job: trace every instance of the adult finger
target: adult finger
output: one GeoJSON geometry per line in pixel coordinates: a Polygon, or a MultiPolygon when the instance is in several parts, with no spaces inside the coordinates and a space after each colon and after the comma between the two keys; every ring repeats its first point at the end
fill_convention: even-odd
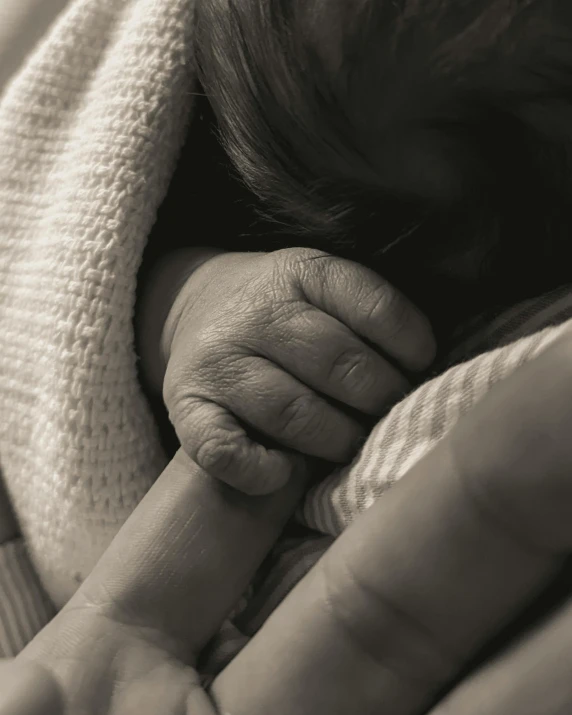
{"type": "Polygon", "coordinates": [[[352,261],[332,256],[321,251],[309,249],[301,254],[299,248],[296,254],[292,254],[297,266],[300,286],[308,302],[343,322],[355,333],[365,338],[395,359],[405,368],[414,371],[426,369],[435,360],[436,344],[429,321],[403,294],[372,270],[352,261]]]}
{"type": "Polygon", "coordinates": [[[570,676],[570,664],[572,660],[572,600],[568,600],[566,604],[534,629],[467,678],[431,711],[429,715],[505,715],[512,712],[521,715],[563,715],[572,711],[572,680],[570,676]]]}
{"type": "Polygon", "coordinates": [[[60,691],[54,679],[44,668],[37,664],[23,660],[0,660],[0,715],[58,715],[63,714],[63,704],[60,691]]]}
{"type": "Polygon", "coordinates": [[[250,493],[267,493],[269,481],[275,483],[291,465],[279,451],[266,449],[249,437],[236,418],[283,446],[301,453],[333,462],[349,463],[366,431],[354,419],[329,403],[295,378],[265,359],[246,354],[239,360],[233,359],[232,370],[222,371],[216,385],[194,385],[192,394],[180,390],[185,376],[169,377],[169,383],[178,385],[166,399],[170,417],[182,445],[189,455],[210,474],[250,493]]]}
{"type": "Polygon", "coordinates": [[[70,608],[87,603],[94,605],[113,620],[142,628],[160,638],[162,645],[184,660],[191,662],[213,635],[244,592],[256,570],[278,536],[303,492],[306,476],[301,468],[283,489],[267,497],[249,497],[209,477],[181,448],[122,528],[96,567],[69,604],[70,608]]]}
{"type": "Polygon", "coordinates": [[[499,385],[442,441],[387,494],[354,522],[274,613],[260,631],[214,683],[213,692],[221,709],[230,708],[234,715],[264,713],[377,713],[385,706],[395,715],[417,713],[464,666],[472,655],[545,586],[562,565],[564,552],[572,547],[572,523],[569,517],[572,483],[569,477],[572,449],[568,434],[572,418],[571,344],[569,340],[552,348],[499,385]]]}
{"type": "Polygon", "coordinates": [[[326,313],[310,305],[304,310],[296,310],[273,322],[265,332],[263,341],[257,346],[262,354],[314,389],[365,414],[378,415],[406,393],[410,382],[389,362],[355,335],[346,325],[326,313]]]}

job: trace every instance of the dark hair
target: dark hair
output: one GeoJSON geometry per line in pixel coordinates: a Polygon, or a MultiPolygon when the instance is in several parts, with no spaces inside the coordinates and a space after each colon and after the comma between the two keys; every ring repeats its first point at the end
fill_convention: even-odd
{"type": "Polygon", "coordinates": [[[196,0],[196,56],[201,84],[216,115],[221,141],[241,179],[263,202],[266,215],[303,243],[305,237],[322,237],[327,247],[364,246],[374,236],[387,265],[407,242],[409,261],[445,261],[458,252],[479,257],[484,272],[494,263],[496,273],[516,264],[537,271],[540,257],[552,262],[554,246],[567,239],[571,228],[568,147],[572,139],[572,52],[568,30],[572,25],[572,9],[562,0],[196,0]]]}

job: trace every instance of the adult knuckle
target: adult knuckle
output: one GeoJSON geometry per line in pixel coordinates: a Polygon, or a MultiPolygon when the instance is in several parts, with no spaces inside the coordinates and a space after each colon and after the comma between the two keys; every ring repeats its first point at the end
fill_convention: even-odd
{"type": "Polygon", "coordinates": [[[389,594],[370,584],[364,575],[358,574],[347,555],[338,550],[335,560],[327,557],[321,560],[319,570],[322,583],[322,597],[324,608],[337,628],[358,650],[385,670],[390,670],[398,678],[422,693],[427,693],[444,684],[458,669],[462,659],[446,647],[419,621],[411,614],[402,609],[389,594]],[[402,648],[406,648],[409,657],[399,657],[393,650],[396,642],[400,642],[402,648]]]}
{"type": "Polygon", "coordinates": [[[374,650],[368,640],[364,636],[360,627],[361,623],[355,616],[354,604],[359,604],[365,594],[368,604],[368,612],[380,614],[380,603],[374,598],[369,590],[365,590],[355,576],[352,569],[348,567],[347,561],[342,555],[338,555],[338,559],[334,562],[327,556],[319,562],[318,567],[322,582],[322,598],[325,612],[329,615],[336,627],[357,646],[360,651],[367,654],[378,662],[382,659],[382,654],[377,648],[374,650]]]}

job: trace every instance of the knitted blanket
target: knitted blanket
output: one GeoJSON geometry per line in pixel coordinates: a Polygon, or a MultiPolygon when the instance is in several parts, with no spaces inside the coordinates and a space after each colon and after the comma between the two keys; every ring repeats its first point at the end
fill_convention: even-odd
{"type": "MultiPolygon", "coordinates": [[[[23,537],[0,541],[0,655],[14,655],[75,591],[166,463],[152,414],[138,382],[133,327],[136,281],[143,250],[174,169],[192,111],[192,0],[73,0],[0,98],[0,471],[23,537]]],[[[463,346],[453,363],[470,350],[479,353],[501,342],[504,346],[446,371],[407,397],[377,427],[352,466],[337,472],[309,494],[297,518],[311,530],[306,536],[281,542],[248,598],[215,641],[205,672],[212,673],[255,631],[271,609],[315,561],[334,537],[431,447],[490,386],[541,350],[565,328],[545,328],[572,316],[572,299],[566,290],[527,307],[528,317],[507,329],[480,334],[481,343],[463,346]]],[[[0,534],[4,515],[0,503],[0,534]]]]}
{"type": "Polygon", "coordinates": [[[19,541],[3,545],[0,556],[0,655],[16,653],[53,612],[69,599],[166,463],[152,415],[138,383],[133,325],[136,279],[143,250],[184,140],[192,104],[193,75],[191,38],[193,2],[189,0],[72,0],[0,96],[0,472],[28,549],[19,541]]]}
{"type": "Polygon", "coordinates": [[[66,602],[109,544],[111,539],[166,464],[152,416],[138,383],[133,328],[136,277],[145,244],[166,190],[185,134],[191,106],[193,82],[191,38],[193,3],[188,0],[73,0],[0,98],[0,462],[4,481],[40,580],[57,607],[66,602]]]}

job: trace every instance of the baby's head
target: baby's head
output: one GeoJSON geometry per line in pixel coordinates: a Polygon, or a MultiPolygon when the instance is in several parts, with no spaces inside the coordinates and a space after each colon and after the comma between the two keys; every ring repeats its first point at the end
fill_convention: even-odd
{"type": "Polygon", "coordinates": [[[300,236],[322,236],[327,247],[374,242],[386,265],[405,260],[428,267],[431,263],[446,273],[453,265],[461,282],[476,280],[486,273],[537,264],[564,230],[569,233],[570,183],[567,151],[572,142],[572,51],[567,28],[572,27],[572,9],[568,0],[197,0],[196,52],[201,82],[214,110],[223,143],[241,179],[261,199],[268,214],[300,236]]]}

